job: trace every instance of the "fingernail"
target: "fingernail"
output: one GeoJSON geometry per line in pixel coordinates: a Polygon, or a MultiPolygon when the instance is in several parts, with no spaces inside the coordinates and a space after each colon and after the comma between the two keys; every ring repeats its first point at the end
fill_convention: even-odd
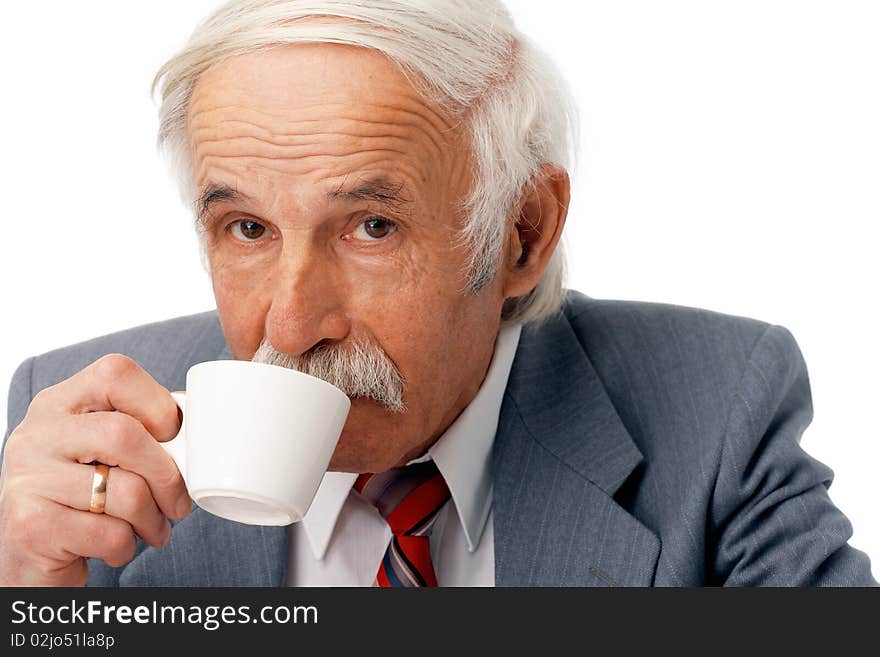
{"type": "Polygon", "coordinates": [[[163,532],[162,544],[161,547],[163,547],[169,543],[170,541],[172,528],[170,523],[166,519],[165,524],[165,528],[163,532]]]}
{"type": "Polygon", "coordinates": [[[184,496],[179,499],[177,506],[177,514],[178,518],[182,518],[186,516],[190,512],[192,505],[192,501],[188,494],[184,494],[184,496]]]}

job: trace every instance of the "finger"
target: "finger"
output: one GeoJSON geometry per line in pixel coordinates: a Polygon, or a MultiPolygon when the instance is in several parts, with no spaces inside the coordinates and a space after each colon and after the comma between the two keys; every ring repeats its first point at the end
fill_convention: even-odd
{"type": "Polygon", "coordinates": [[[156,440],[166,441],[176,436],[180,428],[179,410],[170,393],[132,359],[118,354],[112,354],[103,357],[67,379],[40,392],[33,401],[34,412],[81,413],[118,410],[137,419],[156,440]]]}
{"type": "Polygon", "coordinates": [[[61,563],[70,562],[77,557],[100,558],[113,567],[125,565],[133,558],[137,544],[133,529],[127,522],[112,516],[73,509],[47,500],[33,501],[38,509],[30,515],[26,530],[28,542],[36,549],[45,550],[50,558],[61,563]]]}
{"type": "Polygon", "coordinates": [[[118,466],[141,477],[149,487],[149,492],[163,514],[168,517],[177,519],[185,516],[189,511],[192,503],[181,475],[174,461],[136,419],[120,412],[93,412],[80,415],[67,416],[59,419],[52,429],[53,453],[63,460],[85,463],[98,462],[111,466],[118,466]]]}
{"type": "MultiPolygon", "coordinates": [[[[171,534],[171,525],[160,511],[145,480],[138,475],[119,467],[109,468],[104,513],[126,521],[145,542],[158,548],[167,544],[171,534]]],[[[64,462],[39,484],[43,495],[56,503],[87,512],[91,503],[93,478],[95,473],[95,466],[76,463],[64,462]]]]}
{"type": "Polygon", "coordinates": [[[111,568],[126,565],[135,555],[137,543],[132,526],[123,520],[112,516],[71,509],[65,509],[63,518],[58,523],[59,544],[73,554],[89,558],[102,558],[111,568]]]}

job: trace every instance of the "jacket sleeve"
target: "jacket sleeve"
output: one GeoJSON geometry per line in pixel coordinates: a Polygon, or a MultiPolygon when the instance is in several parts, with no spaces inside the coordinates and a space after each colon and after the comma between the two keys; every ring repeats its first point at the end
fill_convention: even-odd
{"type": "Polygon", "coordinates": [[[33,396],[32,389],[32,374],[33,364],[35,359],[31,357],[22,363],[15,372],[12,378],[9,389],[7,411],[7,425],[3,442],[4,447],[7,439],[24,418],[33,396]]]}
{"type": "Polygon", "coordinates": [[[831,469],[809,456],[799,445],[801,435],[812,418],[812,403],[806,366],[794,338],[782,327],[769,327],[755,346],[731,404],[711,506],[708,543],[709,583],[737,586],[876,586],[868,556],[847,543],[852,534],[852,524],[831,500],[827,492],[834,476],[831,469]]]}

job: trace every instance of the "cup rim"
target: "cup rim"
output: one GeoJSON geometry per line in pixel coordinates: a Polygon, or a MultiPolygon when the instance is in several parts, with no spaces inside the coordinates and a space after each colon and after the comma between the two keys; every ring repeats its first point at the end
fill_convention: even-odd
{"type": "Polygon", "coordinates": [[[187,371],[187,376],[192,371],[198,369],[207,369],[213,367],[241,367],[250,368],[255,367],[270,368],[274,370],[282,372],[288,375],[305,377],[319,383],[328,390],[340,394],[350,405],[351,401],[346,393],[336,386],[322,379],[300,371],[272,364],[233,359],[226,360],[211,360],[198,363],[190,367],[187,371]]]}

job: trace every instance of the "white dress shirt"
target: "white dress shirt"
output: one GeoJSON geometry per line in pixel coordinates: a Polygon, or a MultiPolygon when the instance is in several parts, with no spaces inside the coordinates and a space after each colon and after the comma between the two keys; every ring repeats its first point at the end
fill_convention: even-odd
{"type": "MultiPolygon", "coordinates": [[[[521,325],[503,327],[496,341],[495,352],[485,379],[476,396],[447,430],[423,456],[410,462],[433,459],[451,492],[451,500],[441,510],[429,537],[432,561],[440,586],[494,586],[495,578],[492,496],[491,452],[503,397],[520,337],[521,325]]],[[[301,522],[291,525],[287,578],[287,586],[372,586],[391,537],[391,530],[378,510],[351,490],[357,473],[327,472],[311,506],[301,522]]]]}

